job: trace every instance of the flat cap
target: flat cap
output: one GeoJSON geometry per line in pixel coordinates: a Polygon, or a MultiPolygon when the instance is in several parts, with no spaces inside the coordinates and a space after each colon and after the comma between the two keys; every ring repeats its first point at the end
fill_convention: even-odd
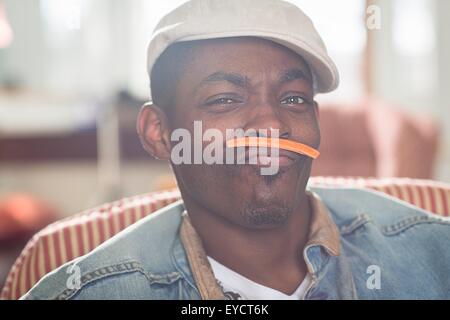
{"type": "Polygon", "coordinates": [[[335,64],[329,56],[325,45],[309,17],[295,5],[281,0],[191,0],[174,9],[162,18],[153,32],[147,51],[147,67],[150,78],[152,69],[159,56],[172,44],[187,41],[249,36],[263,38],[282,45],[299,54],[308,64],[315,78],[316,93],[324,93],[332,91],[338,87],[339,81],[339,74],[335,64]]]}

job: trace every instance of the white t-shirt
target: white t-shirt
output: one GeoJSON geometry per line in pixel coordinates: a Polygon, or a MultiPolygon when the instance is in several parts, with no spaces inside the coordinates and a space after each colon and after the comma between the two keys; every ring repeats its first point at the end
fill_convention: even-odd
{"type": "Polygon", "coordinates": [[[237,273],[221,264],[212,258],[208,256],[208,259],[210,263],[216,279],[221,287],[226,299],[233,300],[302,300],[311,282],[310,274],[308,274],[296,290],[292,295],[288,295],[276,290],[257,283],[237,273]]]}

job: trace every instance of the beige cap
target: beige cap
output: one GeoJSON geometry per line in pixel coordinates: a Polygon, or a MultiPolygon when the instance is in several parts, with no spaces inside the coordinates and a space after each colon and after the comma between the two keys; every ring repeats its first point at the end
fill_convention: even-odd
{"type": "Polygon", "coordinates": [[[176,8],[163,17],[154,30],[147,51],[147,64],[149,76],[157,59],[169,45],[177,42],[221,38],[249,36],[267,39],[289,48],[303,57],[312,70],[315,80],[316,93],[324,93],[332,91],[338,87],[339,81],[339,73],[334,63],[329,56],[325,45],[310,19],[296,5],[280,0],[191,0],[176,8]]]}

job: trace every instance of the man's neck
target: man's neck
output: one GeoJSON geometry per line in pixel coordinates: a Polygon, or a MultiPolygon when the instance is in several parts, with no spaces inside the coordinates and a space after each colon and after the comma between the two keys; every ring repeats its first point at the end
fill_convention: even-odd
{"type": "Polygon", "coordinates": [[[183,196],[192,224],[202,241],[206,254],[227,267],[244,276],[258,283],[288,294],[293,293],[304,278],[307,272],[307,268],[302,255],[303,249],[308,239],[311,212],[311,208],[308,196],[304,194],[298,207],[283,225],[268,229],[253,229],[240,226],[202,208],[195,203],[183,196]]]}

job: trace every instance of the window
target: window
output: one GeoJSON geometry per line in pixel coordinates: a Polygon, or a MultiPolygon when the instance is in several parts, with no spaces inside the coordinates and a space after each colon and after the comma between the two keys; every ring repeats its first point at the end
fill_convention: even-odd
{"type": "Polygon", "coordinates": [[[365,0],[346,0],[345,2],[333,0],[290,0],[302,9],[312,20],[323,39],[328,49],[330,55],[337,65],[341,78],[340,86],[336,92],[322,97],[322,100],[332,100],[351,99],[358,98],[364,94],[364,82],[362,66],[366,44],[365,13],[365,0]]]}

